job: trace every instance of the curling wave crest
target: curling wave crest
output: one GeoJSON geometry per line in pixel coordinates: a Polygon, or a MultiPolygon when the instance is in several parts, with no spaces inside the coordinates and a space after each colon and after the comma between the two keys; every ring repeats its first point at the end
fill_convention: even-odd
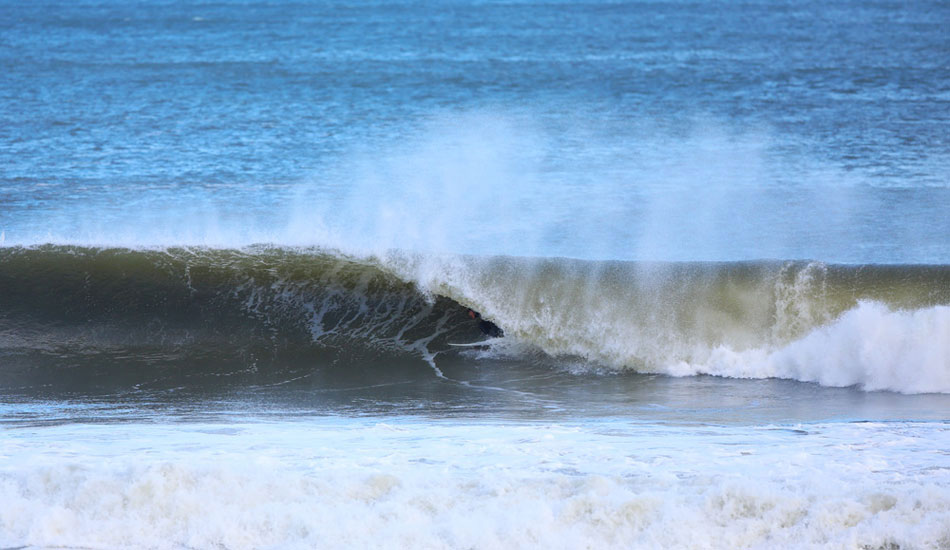
{"type": "Polygon", "coordinates": [[[780,377],[831,385],[911,393],[950,392],[950,265],[834,265],[800,261],[653,263],[494,256],[425,255],[394,251],[377,256],[356,257],[329,250],[260,246],[241,249],[119,249],[43,246],[0,248],[0,280],[7,291],[0,295],[0,353],[5,359],[4,378],[43,377],[62,379],[65,357],[70,376],[151,376],[157,369],[174,378],[174,366],[201,364],[188,370],[255,380],[291,363],[302,369],[346,365],[384,369],[395,361],[423,361],[435,367],[444,353],[455,353],[447,343],[483,338],[465,314],[472,307],[505,329],[506,337],[484,355],[499,357],[528,357],[559,367],[662,373],[677,376],[704,374],[752,378],[780,377]]]}

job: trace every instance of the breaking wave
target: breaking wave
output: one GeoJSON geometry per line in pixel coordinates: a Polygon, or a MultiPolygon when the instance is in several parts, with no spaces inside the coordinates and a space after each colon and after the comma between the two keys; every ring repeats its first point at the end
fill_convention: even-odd
{"type": "Polygon", "coordinates": [[[239,249],[176,248],[134,249],[49,246],[0,248],[0,354],[4,384],[77,383],[97,376],[130,383],[158,373],[180,384],[184,375],[198,373],[260,379],[277,370],[295,368],[385,369],[399,361],[437,366],[443,354],[457,353],[447,344],[484,338],[465,313],[471,306],[503,328],[507,337],[494,342],[482,356],[531,358],[573,368],[660,373],[676,376],[707,374],[727,377],[788,378],[827,385],[915,393],[950,391],[950,265],[830,265],[816,262],[650,263],[537,258],[424,255],[400,252],[362,258],[328,250],[258,246],[239,249]]]}

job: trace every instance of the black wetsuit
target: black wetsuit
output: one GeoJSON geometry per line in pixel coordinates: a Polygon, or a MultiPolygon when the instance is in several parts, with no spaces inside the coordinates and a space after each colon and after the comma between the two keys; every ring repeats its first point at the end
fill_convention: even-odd
{"type": "Polygon", "coordinates": [[[496,338],[497,337],[503,337],[504,333],[502,329],[493,323],[489,321],[482,319],[481,314],[469,308],[468,314],[471,318],[478,321],[479,328],[482,332],[490,337],[496,338]]]}
{"type": "Polygon", "coordinates": [[[485,334],[491,337],[503,337],[504,335],[502,329],[493,323],[489,321],[483,320],[479,320],[479,326],[480,330],[485,334]]]}

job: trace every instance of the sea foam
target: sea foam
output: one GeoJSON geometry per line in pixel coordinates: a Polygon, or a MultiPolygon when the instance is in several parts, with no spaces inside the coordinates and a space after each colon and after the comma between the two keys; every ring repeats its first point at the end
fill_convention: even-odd
{"type": "Polygon", "coordinates": [[[682,427],[603,421],[580,425],[417,423],[403,419],[348,422],[331,419],[242,424],[62,426],[9,434],[0,447],[5,458],[0,474],[0,545],[154,548],[306,548],[310,547],[433,548],[693,548],[938,547],[950,540],[950,478],[937,457],[949,443],[946,429],[938,424],[820,424],[791,429],[776,427],[682,427]]]}
{"type": "MultiPolygon", "coordinates": [[[[679,376],[706,374],[738,378],[785,378],[831,386],[858,386],[866,390],[887,390],[908,393],[950,393],[950,309],[946,287],[948,270],[942,266],[830,266],[820,262],[683,263],[662,264],[495,258],[419,257],[407,262],[402,255],[389,262],[394,270],[427,290],[475,307],[504,327],[509,336],[552,357],[578,357],[595,367],[623,371],[653,372],[679,376]]],[[[524,346],[498,345],[499,353],[524,350],[524,346]]]]}
{"type": "Polygon", "coordinates": [[[776,350],[758,349],[739,352],[723,347],[711,351],[706,362],[691,365],[679,364],[671,372],[678,375],[703,373],[723,376],[757,378],[775,377],[814,382],[827,386],[858,386],[866,390],[888,390],[906,393],[950,393],[950,307],[940,306],[908,311],[895,311],[878,302],[862,302],[856,307],[846,312],[833,322],[815,329],[802,338],[776,350]]]}

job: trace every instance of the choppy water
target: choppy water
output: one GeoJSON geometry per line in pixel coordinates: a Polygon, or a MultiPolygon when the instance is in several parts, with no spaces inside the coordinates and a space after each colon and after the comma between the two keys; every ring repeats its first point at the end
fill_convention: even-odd
{"type": "Polygon", "coordinates": [[[950,133],[949,6],[941,2],[271,2],[0,2],[0,546],[114,548],[422,547],[944,548],[950,546],[950,133]],[[465,312],[471,306],[503,328],[506,337],[463,351],[448,344],[484,338],[465,312]]]}

